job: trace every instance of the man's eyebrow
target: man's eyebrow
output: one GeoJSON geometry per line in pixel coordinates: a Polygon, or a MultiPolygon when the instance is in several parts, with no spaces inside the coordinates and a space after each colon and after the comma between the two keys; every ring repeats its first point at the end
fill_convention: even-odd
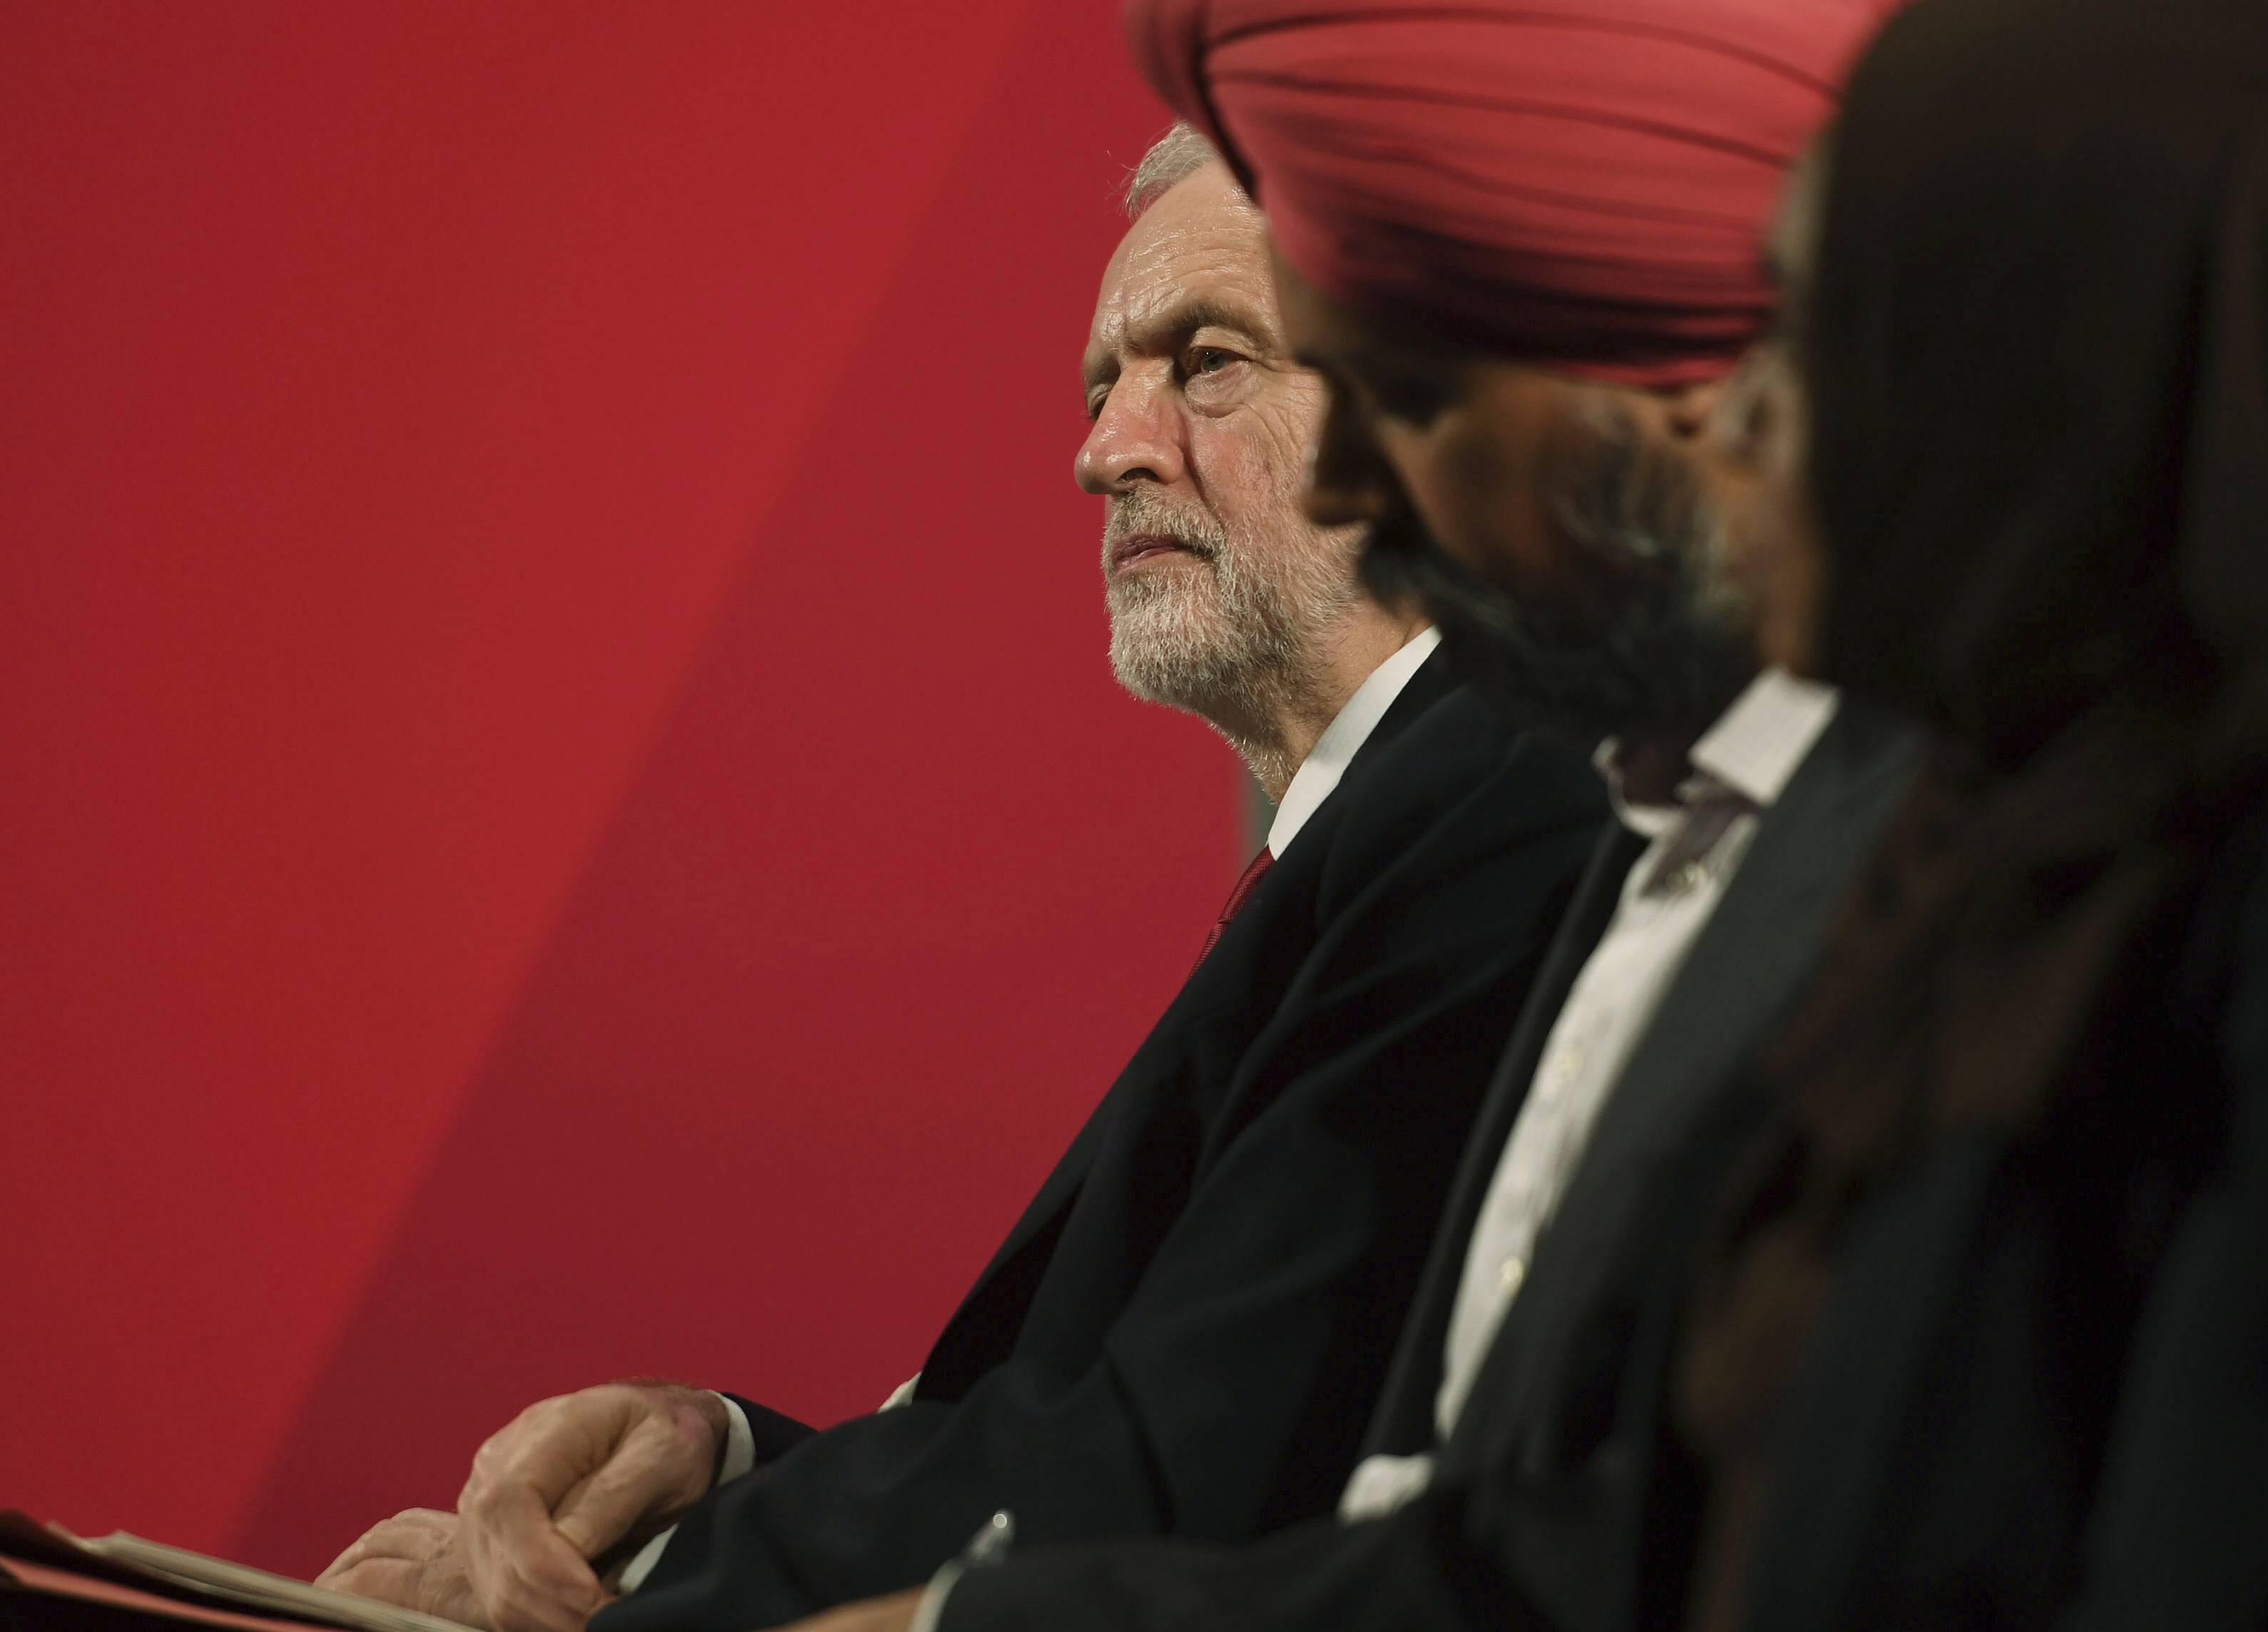
{"type": "Polygon", "coordinates": [[[1280,349],[1280,342],[1273,339],[1258,313],[1209,297],[1197,296],[1177,301],[1152,317],[1122,329],[1118,347],[1087,352],[1081,360],[1082,386],[1087,392],[1116,379],[1122,369],[1121,354],[1126,349],[1141,349],[1205,328],[1222,328],[1241,335],[1271,354],[1280,349]]]}
{"type": "Polygon", "coordinates": [[[1266,326],[1256,312],[1202,295],[1178,301],[1136,326],[1130,326],[1126,338],[1137,347],[1153,345],[1165,339],[1209,327],[1227,329],[1274,349],[1266,326]]]}

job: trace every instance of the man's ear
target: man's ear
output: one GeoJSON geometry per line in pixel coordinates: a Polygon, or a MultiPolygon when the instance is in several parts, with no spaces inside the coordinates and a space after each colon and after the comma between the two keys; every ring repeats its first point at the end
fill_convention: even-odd
{"type": "Polygon", "coordinates": [[[1326,409],[1309,452],[1302,508],[1308,519],[1319,525],[1377,524],[1408,508],[1400,482],[1377,445],[1345,386],[1327,378],[1326,409]]]}
{"type": "Polygon", "coordinates": [[[1727,388],[1730,376],[1722,376],[1675,387],[1663,393],[1667,422],[1671,432],[1682,439],[1697,440],[1705,432],[1727,388]]]}

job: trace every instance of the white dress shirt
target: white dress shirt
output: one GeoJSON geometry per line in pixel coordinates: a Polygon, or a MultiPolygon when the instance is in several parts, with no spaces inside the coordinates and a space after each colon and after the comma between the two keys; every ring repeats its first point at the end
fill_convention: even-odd
{"type": "MultiPolygon", "coordinates": [[[[1440,643],[1439,631],[1430,627],[1419,632],[1372,672],[1328,725],[1290,782],[1272,821],[1265,848],[1278,858],[1342,780],[1347,768],[1411,679],[1440,643]]],[[[750,1472],[755,1465],[754,1434],[740,1405],[720,1394],[727,1416],[726,1448],[716,1483],[721,1485],[750,1472]]],[[[618,1590],[625,1594],[637,1591],[650,1576],[674,1533],[674,1525],[651,1540],[622,1570],[618,1590]]],[[[946,1588],[933,1588],[909,1632],[927,1632],[934,1627],[946,1588]]],[[[895,1389],[878,1409],[889,1411],[911,1402],[919,1372],[895,1389]]]]}
{"type": "MultiPolygon", "coordinates": [[[[1614,789],[1616,810],[1626,826],[1652,840],[1625,879],[1616,912],[1572,986],[1553,1027],[1476,1220],[1447,1332],[1434,1422],[1440,1440],[1449,1437],[1503,1320],[1521,1289],[1534,1250],[1579,1166],[1598,1116],[1698,934],[1712,915],[1753,838],[1760,815],[1775,803],[1833,715],[1837,694],[1773,669],[1756,679],[1689,753],[1693,771],[1673,807],[1632,807],[1614,789]]],[[[1393,1511],[1425,1488],[1432,1474],[1432,1457],[1370,1457],[1355,1470],[1341,1499],[1341,1516],[1351,1520],[1393,1511]]],[[[1611,744],[1601,755],[1603,769],[1611,764],[1611,744]]]]}
{"type": "Polygon", "coordinates": [[[1328,725],[1288,784],[1271,823],[1265,848],[1277,859],[1340,782],[1351,761],[1410,680],[1440,643],[1440,631],[1429,627],[1410,640],[1371,673],[1328,725]]]}

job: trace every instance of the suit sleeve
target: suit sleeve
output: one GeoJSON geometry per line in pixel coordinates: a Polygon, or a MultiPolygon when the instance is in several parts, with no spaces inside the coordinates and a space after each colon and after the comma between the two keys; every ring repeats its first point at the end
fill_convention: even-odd
{"type": "MultiPolygon", "coordinates": [[[[1330,1508],[1354,1454],[1476,1105],[1518,1001],[1596,830],[1596,794],[1572,781],[1556,804],[1529,785],[1513,803],[1525,825],[1506,820],[1506,786],[1465,799],[1420,849],[1350,888],[1268,1025],[1234,1065],[1219,1114],[1188,1117],[1195,1179],[1132,1288],[1066,1286],[1061,1296],[1106,1298],[1119,1307],[1097,1360],[1073,1371],[1018,1355],[983,1373],[958,1400],[924,1400],[818,1433],[694,1510],[643,1591],[602,1614],[594,1632],[702,1627],[728,1632],[792,1620],[832,1604],[920,1584],[998,1508],[1015,1513],[1021,1547],[1105,1535],[1174,1534],[1235,1543],[1330,1508]]],[[[1497,774],[1535,778],[1544,770],[1513,761],[1497,774]]]]}
{"type": "Polygon", "coordinates": [[[748,1467],[726,1474],[726,1479],[772,1461],[812,1436],[814,1430],[806,1424],[752,1400],[729,1394],[722,1396],[738,1414],[737,1433],[746,1433],[748,1467]]]}
{"type": "Polygon", "coordinates": [[[1081,1545],[1020,1555],[1002,1568],[972,1570],[962,1576],[946,1601],[937,1632],[1348,1632],[1392,1626],[1404,1632],[1468,1632],[1476,1626],[1501,1627],[1511,1632],[1550,1632],[1550,1622],[1516,1593],[1487,1552],[1465,1538],[1463,1503],[1454,1490],[1432,1490],[1387,1518],[1344,1525],[1328,1519],[1310,1521],[1248,1548],[1232,1549],[1164,1539],[1081,1545]]]}

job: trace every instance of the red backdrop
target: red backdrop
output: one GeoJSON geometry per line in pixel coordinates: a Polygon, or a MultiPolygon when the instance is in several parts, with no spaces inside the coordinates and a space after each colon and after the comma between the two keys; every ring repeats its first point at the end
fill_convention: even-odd
{"type": "Polygon", "coordinates": [[[608,1376],[654,1371],[733,1386],[822,1422],[870,1406],[913,1368],[953,1300],[1181,977],[1234,868],[1234,772],[1204,730],[1117,695],[1104,665],[1095,504],[1071,489],[1079,344],[1117,218],[1110,191],[1163,119],[1121,62],[1111,0],[546,4],[48,2],[0,11],[0,1070],[1,1073],[0,1502],[312,1572],[365,1523],[407,1503],[448,1504],[475,1444],[527,1400],[608,1376]]]}

